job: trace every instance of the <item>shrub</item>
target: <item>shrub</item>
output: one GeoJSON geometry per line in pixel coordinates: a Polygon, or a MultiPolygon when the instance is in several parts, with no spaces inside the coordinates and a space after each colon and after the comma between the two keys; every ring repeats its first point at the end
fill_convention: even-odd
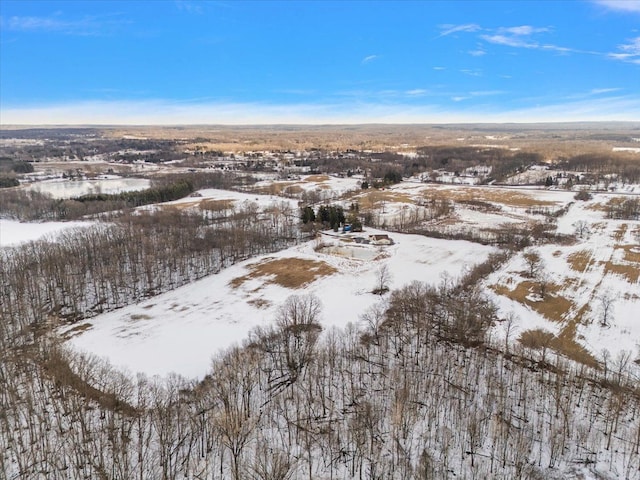
{"type": "Polygon", "coordinates": [[[593,198],[591,194],[586,190],[580,190],[574,197],[576,200],[585,201],[589,200],[593,198]]]}

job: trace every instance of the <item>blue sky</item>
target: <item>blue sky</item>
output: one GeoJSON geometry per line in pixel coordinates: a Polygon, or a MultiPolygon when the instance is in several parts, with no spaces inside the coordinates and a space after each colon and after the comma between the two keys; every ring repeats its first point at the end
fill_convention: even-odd
{"type": "Polygon", "coordinates": [[[125,124],[406,123],[509,122],[628,120],[640,121],[640,0],[502,1],[300,2],[172,1],[87,1],[81,2],[0,0],[0,123],[44,124],[125,124]]]}

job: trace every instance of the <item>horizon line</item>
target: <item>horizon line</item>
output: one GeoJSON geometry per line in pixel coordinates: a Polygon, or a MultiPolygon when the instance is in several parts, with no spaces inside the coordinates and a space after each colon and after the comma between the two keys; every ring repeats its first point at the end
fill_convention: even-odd
{"type": "Polygon", "coordinates": [[[5,124],[0,122],[0,130],[7,128],[63,128],[67,127],[86,128],[148,127],[164,127],[168,128],[183,127],[328,127],[351,126],[454,126],[477,125],[551,125],[584,124],[637,124],[640,128],[640,120],[612,120],[559,120],[503,121],[483,121],[443,122],[388,122],[381,121],[363,122],[336,122],[314,123],[297,122],[247,123],[131,123],[13,123],[5,124]]]}

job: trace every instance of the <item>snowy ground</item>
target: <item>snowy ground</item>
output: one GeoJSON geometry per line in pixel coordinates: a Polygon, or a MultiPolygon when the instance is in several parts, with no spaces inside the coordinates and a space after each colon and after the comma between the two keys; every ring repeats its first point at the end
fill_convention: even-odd
{"type": "MultiPolygon", "coordinates": [[[[321,322],[324,326],[338,325],[343,326],[350,322],[357,322],[361,314],[381,298],[369,292],[375,288],[380,267],[387,264],[391,275],[389,287],[399,287],[413,280],[439,283],[444,272],[455,277],[468,267],[483,260],[493,249],[468,242],[437,240],[419,236],[390,234],[396,244],[389,246],[362,246],[323,236],[322,242],[333,245],[333,253],[316,253],[313,248],[319,244],[314,241],[265,257],[255,258],[189,285],[137,304],[96,317],[82,324],[61,329],[62,335],[85,331],[68,341],[72,346],[108,358],[113,364],[134,372],[140,371],[151,375],[175,372],[191,377],[202,377],[208,370],[211,356],[221,349],[242,341],[253,327],[272,323],[278,307],[289,295],[313,293],[321,299],[323,306],[321,322]],[[324,263],[335,269],[334,273],[320,277],[298,288],[288,288],[274,282],[272,276],[255,276],[238,281],[250,273],[253,266],[281,259],[299,259],[324,263]]],[[[369,229],[366,234],[381,233],[369,229]]]]}
{"type": "Polygon", "coordinates": [[[134,178],[124,178],[116,177],[114,178],[109,178],[86,180],[76,180],[60,179],[48,180],[25,185],[23,188],[29,189],[52,195],[55,199],[65,199],[94,193],[113,194],[129,191],[142,190],[150,187],[150,182],[148,179],[134,178]]]}
{"type": "MultiPolygon", "coordinates": [[[[640,233],[640,221],[607,220],[598,206],[614,196],[602,194],[587,202],[575,202],[566,214],[558,219],[558,233],[573,234],[579,222],[584,222],[585,231],[575,244],[566,246],[551,245],[526,249],[525,253],[537,252],[542,260],[541,277],[550,284],[558,286],[558,291],[551,293],[545,300],[536,298],[535,288],[531,288],[529,299],[549,304],[558,298],[567,301],[566,308],[560,316],[544,315],[533,306],[503,295],[493,295],[505,317],[511,311],[517,316],[515,337],[524,331],[540,328],[556,334],[576,322],[575,340],[596,358],[601,359],[603,351],[607,350],[614,359],[623,351],[630,352],[633,360],[640,351],[640,248],[638,240],[640,233]],[[603,325],[606,297],[610,298],[607,322],[603,325]]],[[[513,292],[523,282],[537,283],[529,278],[523,255],[519,254],[507,265],[488,279],[487,285],[500,285],[513,292]]],[[[504,335],[503,326],[496,329],[498,335],[504,335]]]]}
{"type": "MultiPolygon", "coordinates": [[[[588,202],[575,201],[573,191],[542,188],[451,186],[407,182],[382,190],[358,190],[358,179],[312,176],[279,183],[270,191],[269,182],[259,185],[256,192],[243,193],[211,189],[198,191],[199,195],[168,203],[179,208],[224,208],[225,202],[238,207],[253,202],[263,209],[278,204],[292,215],[297,215],[298,199],[279,196],[283,189],[293,185],[305,191],[322,190],[334,199],[346,194],[341,201],[346,209],[353,202],[359,202],[361,211],[368,206],[382,212],[381,219],[391,226],[433,197],[448,198],[455,202],[455,213],[441,222],[448,231],[493,229],[509,223],[545,222],[547,218],[531,209],[546,209],[552,212],[568,209],[557,221],[557,233],[572,235],[579,221],[587,222],[588,232],[574,244],[534,247],[520,253],[485,282],[486,292],[498,303],[501,318],[516,314],[510,337],[513,342],[524,332],[541,329],[556,335],[571,333],[570,339],[599,360],[605,348],[614,359],[621,351],[630,351],[636,357],[640,335],[640,282],[633,274],[640,269],[639,222],[606,220],[602,207],[615,195],[598,193],[588,202]],[[533,283],[527,275],[523,253],[536,251],[542,258],[542,275],[556,289],[545,298],[538,298],[533,285],[522,299],[514,293],[520,284],[533,283]],[[601,326],[602,296],[606,293],[613,297],[610,321],[606,327],[601,326]],[[556,315],[546,313],[549,302],[567,307],[556,315]],[[492,205],[498,209],[477,210],[473,201],[492,205]],[[587,259],[582,266],[578,257],[587,259]]],[[[439,240],[409,235],[391,234],[396,243],[388,247],[361,246],[324,235],[321,242],[331,244],[316,252],[316,241],[263,258],[256,258],[189,285],[138,304],[94,318],[75,328],[68,327],[61,332],[71,336],[70,345],[108,358],[115,364],[129,370],[161,375],[173,371],[192,377],[202,376],[207,370],[211,356],[220,349],[245,339],[251,328],[273,322],[278,306],[290,295],[296,293],[316,293],[324,305],[322,323],[326,326],[358,321],[359,315],[380,298],[370,293],[375,286],[380,265],[387,264],[392,274],[391,288],[401,287],[414,279],[438,283],[443,272],[456,276],[467,266],[480,262],[494,249],[466,242],[439,240]],[[320,262],[336,270],[296,288],[288,288],[275,282],[273,276],[253,275],[254,266],[281,259],[320,262]]],[[[505,334],[505,322],[494,326],[492,336],[499,338],[505,334]]]]}
{"type": "Polygon", "coordinates": [[[44,238],[51,239],[55,238],[56,234],[69,229],[74,228],[90,226],[94,222],[22,222],[5,219],[0,219],[0,247],[5,247],[14,246],[31,241],[44,238]]]}

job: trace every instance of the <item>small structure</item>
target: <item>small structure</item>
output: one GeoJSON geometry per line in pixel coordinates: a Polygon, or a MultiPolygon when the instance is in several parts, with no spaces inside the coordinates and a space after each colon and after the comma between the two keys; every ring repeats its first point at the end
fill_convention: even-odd
{"type": "Polygon", "coordinates": [[[391,245],[393,244],[393,240],[386,234],[372,234],[374,235],[369,235],[369,239],[371,244],[376,245],[391,245]]]}

